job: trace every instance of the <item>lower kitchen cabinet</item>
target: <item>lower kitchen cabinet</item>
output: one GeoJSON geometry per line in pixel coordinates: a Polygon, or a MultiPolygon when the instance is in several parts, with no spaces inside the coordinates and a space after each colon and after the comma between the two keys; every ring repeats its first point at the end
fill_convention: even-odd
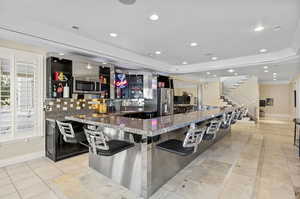
{"type": "MultiPolygon", "coordinates": [[[[47,157],[54,161],[57,161],[71,157],[81,154],[86,153],[90,150],[88,146],[87,141],[82,144],[76,143],[67,143],[63,140],[63,136],[60,132],[55,120],[46,120],[46,126],[45,124],[46,132],[45,146],[46,152],[46,157],[47,157]]],[[[73,125],[77,125],[83,125],[79,123],[77,123],[73,125]]]]}

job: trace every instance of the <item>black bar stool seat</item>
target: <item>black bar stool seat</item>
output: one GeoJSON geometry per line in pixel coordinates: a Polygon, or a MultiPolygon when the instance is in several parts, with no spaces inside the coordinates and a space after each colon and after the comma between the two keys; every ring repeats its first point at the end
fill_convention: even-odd
{"type": "Polygon", "coordinates": [[[173,153],[183,156],[186,156],[192,154],[194,151],[194,147],[183,147],[183,141],[178,140],[174,139],[170,139],[172,140],[168,140],[157,145],[157,148],[173,153]]]}
{"type": "Polygon", "coordinates": [[[226,124],[222,124],[220,128],[223,129],[227,129],[231,126],[227,124],[226,124]]]}
{"type": "Polygon", "coordinates": [[[206,130],[206,128],[196,127],[196,125],[192,124],[189,129],[185,136],[185,138],[183,141],[175,139],[171,139],[163,142],[156,145],[157,148],[162,150],[177,154],[177,155],[184,156],[190,155],[197,152],[198,145],[201,143],[204,134],[206,130]]]}
{"type": "Polygon", "coordinates": [[[203,139],[203,140],[208,141],[213,140],[214,139],[214,135],[212,134],[204,134],[203,139]]]}
{"type": "Polygon", "coordinates": [[[97,153],[98,155],[107,156],[112,156],[118,153],[126,150],[130,148],[134,147],[134,144],[126,141],[120,140],[110,140],[106,142],[109,148],[108,150],[98,149],[97,148],[97,153]]]}
{"type": "Polygon", "coordinates": [[[134,143],[131,143],[125,140],[110,139],[109,140],[105,134],[104,135],[103,129],[98,129],[94,130],[88,129],[85,128],[84,130],[92,153],[96,155],[105,156],[112,156],[135,146],[134,143]]]}

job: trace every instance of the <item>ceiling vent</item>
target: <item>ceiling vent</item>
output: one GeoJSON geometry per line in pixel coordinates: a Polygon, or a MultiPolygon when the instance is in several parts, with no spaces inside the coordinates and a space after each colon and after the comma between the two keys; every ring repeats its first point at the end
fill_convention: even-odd
{"type": "Polygon", "coordinates": [[[70,54],[84,57],[94,59],[94,58],[98,58],[99,57],[91,54],[79,52],[71,52],[70,54]]]}
{"type": "Polygon", "coordinates": [[[135,3],[137,1],[135,0],[119,0],[119,2],[121,2],[123,4],[127,5],[131,5],[135,3]]]}

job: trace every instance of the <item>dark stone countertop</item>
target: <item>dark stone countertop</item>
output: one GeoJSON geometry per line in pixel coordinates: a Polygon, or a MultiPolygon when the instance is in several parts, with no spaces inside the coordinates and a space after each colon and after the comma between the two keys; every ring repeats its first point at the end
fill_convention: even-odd
{"type": "MultiPolygon", "coordinates": [[[[150,136],[154,136],[158,135],[174,130],[188,126],[192,123],[196,123],[204,121],[221,115],[234,109],[228,108],[222,109],[217,107],[216,109],[192,112],[180,114],[176,114],[167,116],[163,116],[150,119],[140,119],[124,117],[118,114],[96,114],[78,115],[66,116],[65,119],[82,123],[103,127],[118,129],[128,132],[141,135],[150,136]]],[[[125,112],[124,114],[129,113],[125,112]]]]}

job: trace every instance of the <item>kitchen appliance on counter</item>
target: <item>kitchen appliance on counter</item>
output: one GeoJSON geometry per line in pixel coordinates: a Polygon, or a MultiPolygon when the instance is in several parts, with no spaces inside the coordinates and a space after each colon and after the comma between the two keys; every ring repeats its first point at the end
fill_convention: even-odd
{"type": "Polygon", "coordinates": [[[77,76],[79,77],[74,77],[73,86],[73,93],[91,94],[100,94],[101,89],[100,80],[99,82],[99,77],[93,77],[77,76]]]}
{"type": "Polygon", "coordinates": [[[169,88],[158,88],[157,91],[157,107],[158,115],[161,116],[169,115],[174,114],[174,90],[169,88]]]}

